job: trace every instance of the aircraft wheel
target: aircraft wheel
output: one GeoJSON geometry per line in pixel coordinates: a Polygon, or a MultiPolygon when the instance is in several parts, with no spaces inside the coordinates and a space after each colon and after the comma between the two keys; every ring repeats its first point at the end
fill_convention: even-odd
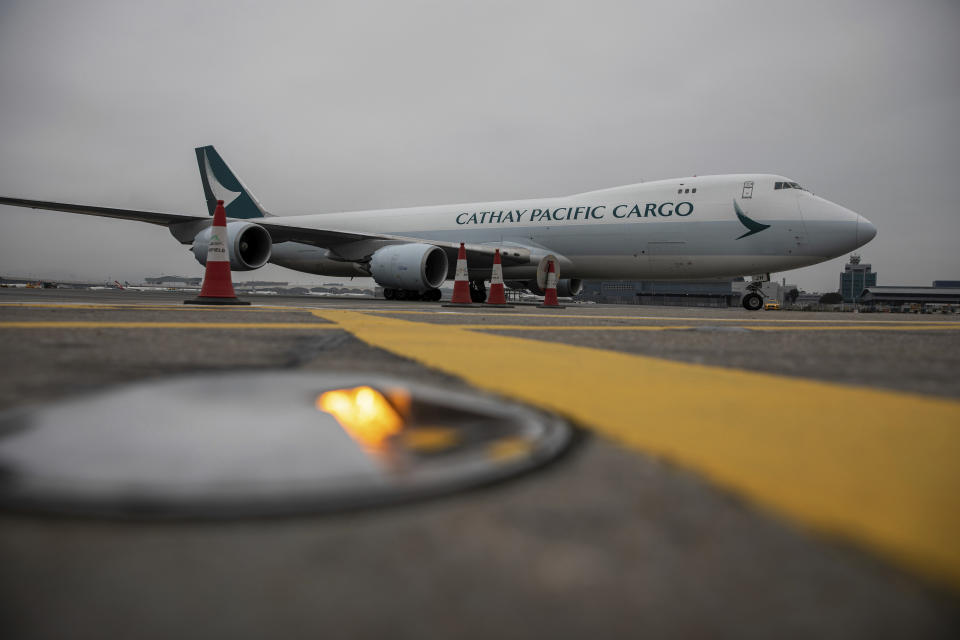
{"type": "Polygon", "coordinates": [[[436,302],[440,301],[442,296],[442,292],[438,289],[431,289],[423,294],[422,299],[428,301],[436,302]]]}
{"type": "Polygon", "coordinates": [[[391,300],[395,299],[396,293],[394,289],[390,288],[384,288],[383,293],[385,300],[391,300]]]}
{"type": "Polygon", "coordinates": [[[744,296],[742,300],[742,304],[744,308],[750,311],[756,311],[761,309],[763,305],[763,299],[759,294],[751,292],[744,296]]]}
{"type": "Polygon", "coordinates": [[[480,280],[470,280],[470,291],[471,301],[474,303],[482,303],[486,301],[487,294],[484,281],[480,280]]]}

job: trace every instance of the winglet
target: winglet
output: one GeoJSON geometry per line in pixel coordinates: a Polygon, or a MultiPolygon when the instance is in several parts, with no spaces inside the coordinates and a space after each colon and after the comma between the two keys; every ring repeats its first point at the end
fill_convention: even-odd
{"type": "Polygon", "coordinates": [[[746,216],[735,199],[733,201],[735,212],[739,220],[748,230],[748,231],[737,238],[738,240],[743,238],[760,232],[770,227],[770,225],[757,222],[746,216]]]}
{"type": "Polygon", "coordinates": [[[209,214],[213,216],[219,199],[225,202],[226,216],[239,219],[261,218],[269,215],[253,195],[230,169],[217,152],[212,145],[195,148],[202,183],[209,214]]]}

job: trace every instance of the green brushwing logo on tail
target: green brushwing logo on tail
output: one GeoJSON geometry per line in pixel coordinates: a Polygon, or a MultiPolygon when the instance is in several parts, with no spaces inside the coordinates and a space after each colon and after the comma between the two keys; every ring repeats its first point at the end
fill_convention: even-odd
{"type": "Polygon", "coordinates": [[[195,148],[204,193],[210,215],[214,213],[217,200],[223,200],[227,217],[240,219],[261,218],[267,215],[254,197],[227,165],[212,145],[195,148]]]}
{"type": "Polygon", "coordinates": [[[770,227],[770,225],[757,222],[745,215],[741,208],[734,198],[733,203],[736,215],[739,220],[748,231],[737,238],[737,240],[760,232],[770,227]]]}

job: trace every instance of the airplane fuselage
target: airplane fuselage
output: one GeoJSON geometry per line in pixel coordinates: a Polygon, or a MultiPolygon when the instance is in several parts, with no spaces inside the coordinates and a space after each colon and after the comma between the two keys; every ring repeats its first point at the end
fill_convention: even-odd
{"type": "MultiPolygon", "coordinates": [[[[272,223],[403,236],[439,241],[541,248],[557,257],[562,277],[586,279],[697,279],[783,271],[818,263],[856,249],[874,237],[876,230],[868,220],[850,210],[809,193],[783,177],[764,173],[679,178],[593,191],[565,197],[306,215],[270,219],[272,223]]],[[[362,265],[335,259],[327,250],[293,242],[275,244],[270,262],[293,269],[325,275],[363,275],[362,265]]],[[[527,278],[536,270],[535,265],[504,267],[506,278],[527,278]]]]}

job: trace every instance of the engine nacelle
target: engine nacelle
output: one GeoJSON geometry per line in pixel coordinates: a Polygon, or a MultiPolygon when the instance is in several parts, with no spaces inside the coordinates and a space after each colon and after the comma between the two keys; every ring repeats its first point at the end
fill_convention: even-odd
{"type": "MultiPolygon", "coordinates": [[[[509,288],[514,289],[527,289],[532,293],[539,296],[544,295],[545,291],[549,262],[554,261],[554,271],[559,279],[559,262],[554,254],[544,254],[540,257],[533,279],[523,280],[511,280],[505,281],[505,285],[509,288]]],[[[562,295],[559,292],[559,284],[564,281],[558,280],[558,295],[562,295]]]]}
{"type": "Polygon", "coordinates": [[[557,293],[558,297],[572,297],[580,293],[583,288],[583,281],[580,279],[563,279],[558,281],[557,288],[557,293]]]}
{"type": "MultiPolygon", "coordinates": [[[[247,222],[232,221],[227,224],[227,244],[230,260],[231,270],[236,271],[255,270],[265,265],[271,256],[272,242],[269,232],[261,226],[247,222]]],[[[207,253],[212,227],[202,230],[194,239],[192,251],[199,264],[206,265],[207,253]]]]}
{"type": "MultiPolygon", "coordinates": [[[[583,281],[580,279],[563,279],[558,281],[557,288],[557,293],[558,297],[572,297],[580,293],[583,288],[583,281]]],[[[545,293],[536,280],[530,280],[526,281],[506,281],[505,284],[508,288],[518,290],[526,290],[536,295],[542,296],[545,293]]]]}
{"type": "Polygon", "coordinates": [[[422,292],[440,287],[446,279],[448,271],[448,259],[444,250],[434,245],[422,243],[388,245],[373,253],[369,264],[370,274],[378,284],[384,287],[422,292]]]}

